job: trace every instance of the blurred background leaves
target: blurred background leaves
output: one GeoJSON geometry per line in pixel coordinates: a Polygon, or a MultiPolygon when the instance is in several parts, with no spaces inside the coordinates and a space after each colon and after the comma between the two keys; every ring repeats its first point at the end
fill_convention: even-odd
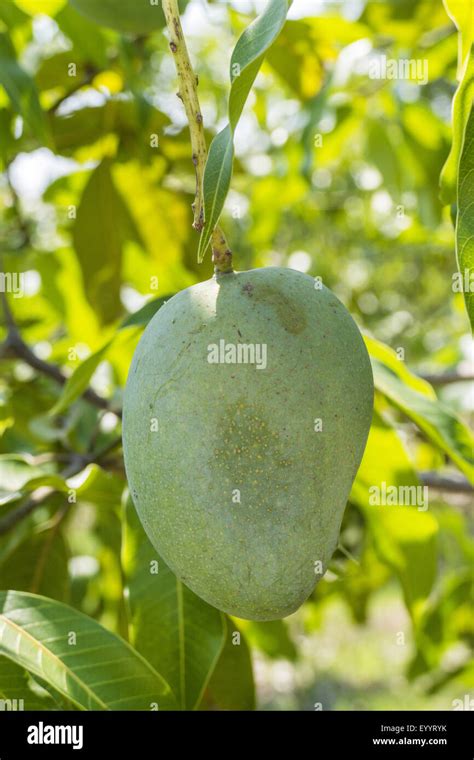
{"type": "MultiPolygon", "coordinates": [[[[180,585],[160,558],[158,576],[147,571],[154,554],[133,514],[122,508],[127,491],[120,446],[121,396],[132,354],[144,326],[168,296],[211,275],[210,257],[197,265],[197,237],[191,226],[194,180],[189,139],[164,32],[123,33],[94,23],[65,0],[4,0],[0,7],[0,239],[3,271],[9,275],[6,316],[0,329],[0,589],[43,595],[87,616],[132,644],[160,672],[183,707],[206,709],[388,709],[404,707],[449,709],[474,688],[472,588],[472,440],[467,429],[472,421],[472,349],[462,289],[456,289],[456,236],[460,269],[472,267],[469,168],[472,162],[472,75],[469,60],[472,32],[456,1],[404,0],[317,3],[295,0],[288,22],[266,57],[236,133],[234,177],[222,218],[239,269],[270,265],[289,266],[321,278],[347,306],[365,334],[373,361],[377,388],[376,409],[368,447],[345,514],[340,543],[328,572],[300,611],[287,620],[261,624],[223,617],[180,585]],[[429,509],[370,504],[370,487],[383,484],[420,487],[429,483],[429,509]],[[370,78],[369,66],[381,57],[427,61],[427,81],[370,78]],[[451,131],[451,102],[459,85],[454,127],[451,131]],[[445,171],[440,199],[438,179],[453,145],[445,171]],[[459,207],[457,236],[451,222],[459,207]]],[[[183,22],[200,81],[199,92],[209,141],[226,123],[229,54],[238,36],[264,3],[242,0],[222,3],[189,0],[183,22]]],[[[28,704],[42,709],[77,708],[76,703],[32,670],[0,657],[0,697],[12,698],[28,689],[28,704]]],[[[35,597],[18,597],[34,618],[35,597]]]]}

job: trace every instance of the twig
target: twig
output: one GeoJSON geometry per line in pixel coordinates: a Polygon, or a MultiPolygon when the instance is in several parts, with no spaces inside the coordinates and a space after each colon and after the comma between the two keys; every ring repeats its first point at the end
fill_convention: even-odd
{"type": "MultiPolygon", "coordinates": [[[[67,378],[56,365],[51,364],[37,357],[34,353],[24,341],[20,335],[6,297],[6,293],[3,290],[0,294],[7,331],[7,336],[1,348],[2,357],[13,355],[21,359],[32,368],[54,380],[62,386],[67,382],[67,378]]],[[[88,388],[82,393],[82,397],[97,408],[111,412],[121,418],[121,412],[112,408],[108,400],[95,393],[91,388],[88,388]]]]}
{"type": "Polygon", "coordinates": [[[72,96],[84,87],[91,84],[96,75],[100,72],[94,66],[86,66],[83,78],[77,82],[63,95],[56,100],[48,110],[48,114],[55,114],[61,105],[72,96]]]}
{"type": "Polygon", "coordinates": [[[122,445],[122,437],[118,437],[113,439],[103,447],[97,452],[89,457],[89,463],[101,460],[106,456],[122,445]]]}
{"type": "MultiPolygon", "coordinates": [[[[0,520],[0,535],[5,534],[19,522],[31,513],[35,509],[46,501],[52,494],[56,492],[56,489],[50,486],[42,486],[33,491],[30,496],[26,498],[20,506],[15,510],[9,513],[0,520]]],[[[72,463],[60,474],[65,479],[74,475],[81,471],[84,465],[81,457],[81,464],[77,461],[72,463]]]]}
{"type": "MultiPolygon", "coordinates": [[[[193,206],[194,218],[193,227],[199,232],[203,229],[205,222],[205,215],[203,189],[203,180],[207,157],[207,148],[204,130],[203,117],[201,112],[197,90],[198,84],[198,78],[193,70],[183,33],[179,13],[178,0],[162,0],[163,11],[165,16],[170,39],[170,49],[173,54],[179,81],[179,88],[178,97],[183,101],[189,126],[192,149],[192,158],[196,173],[196,192],[193,206]]],[[[232,271],[232,255],[224,234],[220,228],[216,227],[212,232],[211,245],[216,272],[225,273],[232,271]]]]}
{"type": "Polygon", "coordinates": [[[338,542],[337,548],[345,557],[357,565],[360,566],[361,563],[354,556],[348,549],[344,547],[340,541],[338,542]]]}
{"type": "Polygon", "coordinates": [[[4,172],[8,188],[12,201],[12,206],[15,212],[19,230],[21,231],[23,238],[19,246],[16,247],[16,251],[31,245],[31,237],[29,224],[22,214],[20,199],[11,179],[10,169],[13,159],[7,161],[4,172]]]}
{"type": "Polygon", "coordinates": [[[48,486],[44,486],[34,491],[30,497],[23,502],[18,509],[7,514],[4,518],[0,520],[0,536],[6,533],[20,521],[31,513],[36,507],[41,505],[51,494],[55,492],[54,488],[48,486]]]}
{"type": "MultiPolygon", "coordinates": [[[[5,534],[19,522],[47,500],[52,495],[58,490],[51,486],[41,486],[33,491],[16,510],[12,511],[0,520],[0,535],[5,534]]],[[[95,463],[100,463],[101,459],[121,445],[121,438],[117,438],[106,444],[99,452],[87,455],[74,454],[69,465],[59,475],[65,480],[77,474],[90,464],[95,463]]]]}
{"type": "Polygon", "coordinates": [[[179,16],[178,4],[173,0],[163,0],[163,9],[170,37],[170,48],[173,54],[179,81],[179,91],[178,96],[183,102],[189,126],[193,154],[192,158],[196,173],[196,197],[193,205],[194,217],[193,227],[200,232],[204,225],[204,202],[202,190],[203,178],[207,155],[207,149],[203,125],[203,120],[197,92],[197,80],[192,68],[179,16]]]}
{"type": "Polygon", "coordinates": [[[474,489],[468,480],[461,476],[444,476],[439,474],[439,473],[428,471],[418,473],[419,478],[424,485],[431,487],[435,489],[453,493],[463,493],[470,494],[474,493],[474,489]]]}
{"type": "Polygon", "coordinates": [[[421,378],[434,386],[439,386],[451,384],[459,382],[470,382],[474,381],[474,374],[463,374],[456,372],[448,372],[450,373],[436,374],[425,374],[420,375],[421,378]]]}
{"type": "Polygon", "coordinates": [[[216,227],[213,231],[211,237],[211,245],[213,261],[216,273],[220,273],[225,274],[233,271],[232,260],[232,254],[225,237],[220,227],[216,227]]]}

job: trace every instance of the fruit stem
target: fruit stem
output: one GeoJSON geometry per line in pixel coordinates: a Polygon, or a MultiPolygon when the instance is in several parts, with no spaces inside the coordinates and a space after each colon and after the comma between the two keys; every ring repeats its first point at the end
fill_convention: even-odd
{"type": "MultiPolygon", "coordinates": [[[[200,233],[205,224],[205,217],[203,187],[204,172],[207,159],[207,148],[205,136],[203,118],[200,107],[198,93],[198,79],[192,67],[181,24],[178,4],[178,0],[162,0],[162,6],[166,21],[170,40],[169,45],[174,58],[179,81],[179,88],[178,97],[183,101],[189,126],[192,150],[192,158],[196,174],[196,192],[193,207],[194,218],[193,227],[200,233]]],[[[223,273],[232,272],[232,254],[225,237],[219,226],[212,231],[211,244],[216,273],[223,273]]]]}

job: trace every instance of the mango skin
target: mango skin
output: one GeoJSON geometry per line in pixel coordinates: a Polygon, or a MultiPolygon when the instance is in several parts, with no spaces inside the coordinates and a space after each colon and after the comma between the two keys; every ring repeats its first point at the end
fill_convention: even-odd
{"type": "MultiPolygon", "coordinates": [[[[146,34],[153,30],[162,28],[166,25],[160,1],[157,5],[151,5],[149,0],[69,0],[73,7],[91,20],[103,26],[109,27],[122,32],[134,34],[146,34]]],[[[180,0],[179,6],[182,12],[190,0],[180,0]]]]}
{"type": "Polygon", "coordinates": [[[151,320],[135,352],[125,390],[123,429],[125,464],[131,494],[142,523],[153,545],[180,580],[211,605],[237,617],[263,621],[284,617],[295,611],[308,597],[321,576],[319,561],[324,571],[336,547],[344,508],[363,454],[372,417],[373,383],[370,361],[361,335],[348,312],[328,288],[316,289],[312,277],[284,268],[268,268],[222,275],[182,291],[167,302],[151,320]],[[267,368],[258,370],[255,364],[209,364],[209,346],[223,340],[228,343],[267,344],[267,368]],[[322,419],[322,432],[315,432],[316,419],[322,419]]]}

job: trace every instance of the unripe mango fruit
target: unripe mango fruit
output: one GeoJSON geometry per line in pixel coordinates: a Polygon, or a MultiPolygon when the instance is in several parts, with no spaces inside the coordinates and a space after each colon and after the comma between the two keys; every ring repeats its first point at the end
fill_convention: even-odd
{"type": "MultiPolygon", "coordinates": [[[[101,25],[115,29],[119,31],[135,34],[145,34],[165,26],[165,20],[161,5],[161,1],[151,5],[150,0],[70,0],[71,5],[91,20],[101,25]]],[[[179,5],[181,13],[186,7],[189,0],[180,0],[179,5]]]]}
{"type": "Polygon", "coordinates": [[[293,613],[312,592],[335,550],[345,505],[363,454],[372,417],[373,383],[370,362],[362,337],[348,312],[332,292],[309,276],[286,268],[269,268],[220,275],[176,294],[158,311],[145,330],[132,361],[124,397],[124,451],[127,476],[135,506],[151,542],[179,579],[210,604],[234,616],[256,620],[273,620],[293,613]]]}

